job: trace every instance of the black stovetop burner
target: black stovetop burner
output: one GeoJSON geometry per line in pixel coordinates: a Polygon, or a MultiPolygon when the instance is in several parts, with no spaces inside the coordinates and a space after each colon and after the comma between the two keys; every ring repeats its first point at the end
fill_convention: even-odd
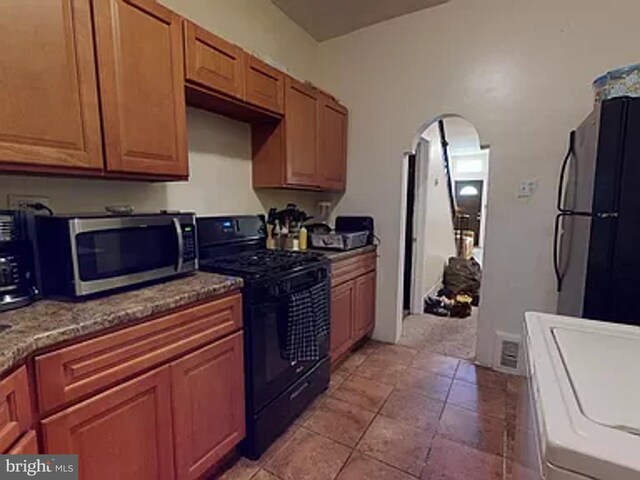
{"type": "Polygon", "coordinates": [[[211,270],[244,276],[266,276],[273,274],[291,271],[300,267],[308,266],[322,261],[324,257],[320,254],[309,252],[300,252],[260,249],[262,250],[252,250],[224,256],[212,258],[205,258],[201,260],[201,266],[211,270]]]}

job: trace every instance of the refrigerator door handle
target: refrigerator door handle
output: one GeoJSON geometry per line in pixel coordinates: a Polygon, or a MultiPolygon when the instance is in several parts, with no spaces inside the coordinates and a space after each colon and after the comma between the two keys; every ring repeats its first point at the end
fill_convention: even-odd
{"type": "Polygon", "coordinates": [[[569,143],[569,147],[566,155],[561,166],[557,197],[557,210],[562,213],[571,213],[571,210],[565,209],[563,206],[563,202],[565,191],[564,191],[567,168],[570,164],[571,159],[575,156],[575,151],[576,131],[574,130],[570,132],[569,143]]]}
{"type": "Polygon", "coordinates": [[[556,215],[554,227],[554,235],[553,256],[554,270],[556,278],[556,290],[559,294],[562,291],[564,278],[564,274],[561,270],[560,245],[560,225],[561,221],[564,217],[571,216],[567,213],[561,213],[556,215]]]}

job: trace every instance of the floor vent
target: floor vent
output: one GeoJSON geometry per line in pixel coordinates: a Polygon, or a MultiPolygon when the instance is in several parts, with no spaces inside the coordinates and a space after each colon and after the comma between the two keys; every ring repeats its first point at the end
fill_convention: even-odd
{"type": "Polygon", "coordinates": [[[504,334],[498,334],[499,350],[498,368],[513,371],[519,371],[520,364],[521,345],[521,341],[520,337],[504,334]]]}

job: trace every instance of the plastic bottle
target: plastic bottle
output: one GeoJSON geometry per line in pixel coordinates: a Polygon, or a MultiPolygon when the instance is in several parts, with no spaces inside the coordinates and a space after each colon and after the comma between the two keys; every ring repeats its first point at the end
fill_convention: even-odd
{"type": "Polygon", "coordinates": [[[303,225],[300,229],[299,234],[299,249],[303,251],[308,249],[308,234],[307,230],[303,225]]]}

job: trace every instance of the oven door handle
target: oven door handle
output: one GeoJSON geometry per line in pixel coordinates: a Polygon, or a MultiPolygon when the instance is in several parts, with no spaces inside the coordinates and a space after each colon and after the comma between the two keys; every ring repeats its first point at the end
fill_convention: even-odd
{"type": "Polygon", "coordinates": [[[310,382],[307,381],[289,396],[290,401],[294,399],[301,394],[304,390],[310,386],[310,382]]]}
{"type": "Polygon", "coordinates": [[[176,272],[181,272],[183,268],[184,254],[184,242],[182,229],[179,218],[173,217],[173,225],[174,225],[177,237],[178,253],[178,257],[176,265],[176,272]]]}

